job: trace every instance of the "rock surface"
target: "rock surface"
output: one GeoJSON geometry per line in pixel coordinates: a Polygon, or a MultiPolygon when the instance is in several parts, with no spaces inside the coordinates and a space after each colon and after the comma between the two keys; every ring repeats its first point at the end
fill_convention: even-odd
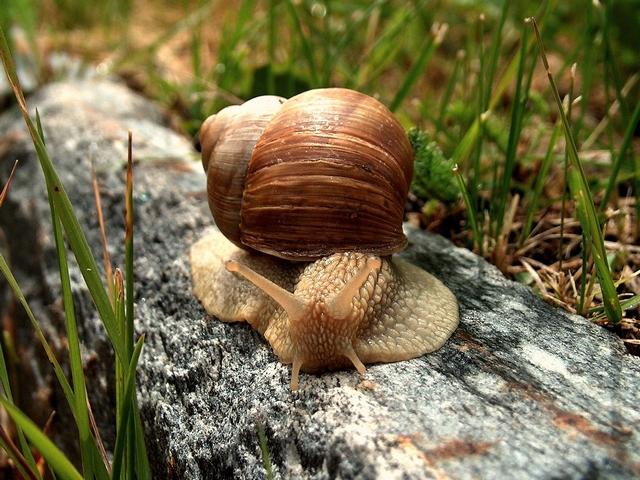
{"type": "MultiPolygon", "coordinates": [[[[52,84],[28,100],[30,108],[39,108],[49,149],[97,258],[102,257],[88,161],[91,146],[100,181],[110,252],[114,266],[123,266],[124,170],[127,129],[133,130],[135,165],[136,329],[147,334],[139,369],[139,398],[154,478],[265,478],[256,425],[263,425],[276,478],[518,478],[630,478],[640,476],[640,411],[636,397],[640,382],[640,361],[628,355],[617,337],[579,317],[549,307],[524,287],[507,280],[487,262],[439,237],[408,229],[410,247],[399,255],[436,275],[457,295],[461,312],[460,328],[440,351],[410,361],[369,366],[364,376],[353,370],[301,377],[299,392],[289,391],[290,367],[280,364],[264,340],[246,324],[224,324],[208,317],[192,294],[187,252],[191,244],[213,226],[204,198],[205,177],[189,142],[164,127],[160,112],[147,101],[112,82],[52,84]]],[[[0,179],[3,185],[14,159],[21,161],[0,216],[14,268],[47,333],[55,340],[64,325],[59,318],[59,290],[42,175],[19,113],[11,110],[0,117],[0,179]]],[[[113,442],[113,402],[109,400],[112,354],[79,275],[74,271],[76,302],[86,356],[90,396],[107,445],[113,442]]],[[[45,358],[34,345],[33,333],[2,285],[3,313],[11,315],[26,377],[36,388],[23,390],[25,405],[49,391],[51,407],[38,407],[45,414],[64,403],[45,358]]],[[[68,419],[62,408],[55,427],[59,433],[68,419]]],[[[74,444],[59,435],[55,438],[73,455],[74,444]]],[[[61,356],[64,342],[53,340],[61,356]]]]}

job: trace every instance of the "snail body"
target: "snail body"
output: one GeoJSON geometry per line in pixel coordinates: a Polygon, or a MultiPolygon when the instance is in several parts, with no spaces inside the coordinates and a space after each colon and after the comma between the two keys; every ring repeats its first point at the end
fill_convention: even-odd
{"type": "Polygon", "coordinates": [[[413,156],[407,136],[398,121],[382,104],[364,94],[344,89],[311,90],[286,101],[279,97],[259,97],[237,107],[228,107],[206,121],[201,130],[203,165],[208,174],[207,187],[210,208],[220,232],[202,238],[191,249],[190,256],[195,296],[200,299],[208,313],[224,321],[247,321],[264,336],[282,361],[293,364],[291,388],[297,390],[299,370],[311,373],[354,366],[364,374],[364,363],[389,362],[413,358],[440,348],[458,325],[458,307],[454,296],[441,282],[423,270],[391,256],[408,244],[402,229],[405,201],[413,172],[413,156]]]}

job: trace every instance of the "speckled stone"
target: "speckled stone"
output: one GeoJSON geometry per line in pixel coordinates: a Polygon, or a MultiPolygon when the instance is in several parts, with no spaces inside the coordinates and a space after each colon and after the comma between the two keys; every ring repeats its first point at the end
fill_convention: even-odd
{"type": "MultiPolygon", "coordinates": [[[[50,152],[98,259],[102,256],[88,165],[88,152],[91,145],[98,168],[110,250],[114,266],[122,266],[124,174],[127,129],[132,129],[135,145],[136,330],[147,334],[138,372],[138,393],[154,478],[216,479],[221,478],[265,478],[257,430],[263,424],[276,478],[330,479],[335,478],[577,479],[590,478],[625,479],[640,476],[640,410],[637,398],[640,385],[640,361],[628,355],[616,336],[578,317],[547,306],[523,286],[507,280],[489,263],[439,237],[407,228],[410,246],[398,256],[429,271],[456,293],[460,309],[460,326],[443,348],[432,354],[399,363],[371,365],[363,376],[354,370],[302,376],[298,392],[289,390],[290,367],[280,363],[265,340],[247,324],[228,324],[210,319],[193,295],[188,258],[189,247],[213,225],[206,203],[204,175],[188,141],[164,127],[160,113],[148,101],[109,81],[50,85],[28,100],[31,108],[39,107],[50,152]]],[[[59,318],[59,289],[44,189],[36,160],[16,110],[0,115],[0,179],[3,184],[16,157],[21,163],[0,215],[15,270],[47,333],[54,337],[64,327],[59,318]]],[[[112,354],[79,275],[73,272],[77,311],[86,357],[91,401],[108,447],[113,445],[112,354]]],[[[34,390],[49,393],[50,406],[38,404],[43,417],[54,407],[59,411],[52,437],[73,456],[75,445],[69,438],[63,396],[52,379],[47,358],[35,349],[28,321],[18,312],[15,316],[17,342],[25,370],[23,378],[33,380],[34,390]]],[[[61,356],[65,343],[53,342],[61,356]]],[[[2,305],[5,313],[13,307],[5,300],[2,305]]],[[[2,299],[9,298],[3,283],[2,299]]]]}

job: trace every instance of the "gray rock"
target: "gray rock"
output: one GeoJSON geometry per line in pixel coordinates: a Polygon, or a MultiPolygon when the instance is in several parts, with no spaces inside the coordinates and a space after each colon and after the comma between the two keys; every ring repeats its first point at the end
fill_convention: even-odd
{"type": "MultiPolygon", "coordinates": [[[[157,108],[119,85],[108,83],[73,83],[48,86],[28,101],[41,112],[48,146],[98,259],[101,251],[88,164],[88,149],[94,143],[113,265],[123,266],[123,205],[126,132],[132,128],[135,142],[136,329],[147,334],[139,369],[139,399],[155,478],[265,478],[256,425],[263,425],[276,478],[335,478],[628,478],[640,476],[640,412],[637,403],[640,362],[627,354],[617,337],[581,318],[547,306],[523,286],[506,280],[495,268],[473,254],[426,232],[408,229],[410,247],[399,255],[436,275],[456,293],[461,309],[460,327],[440,351],[410,361],[369,366],[364,376],[354,370],[314,375],[302,374],[299,392],[289,391],[290,366],[281,365],[264,340],[247,325],[222,323],[207,317],[192,294],[187,252],[191,244],[213,226],[204,197],[205,177],[187,141],[164,127],[157,108]]],[[[38,311],[45,331],[55,340],[64,327],[58,317],[59,295],[43,181],[18,112],[9,112],[0,117],[0,177],[3,183],[15,157],[21,162],[0,217],[17,275],[38,311]]],[[[108,446],[113,443],[112,354],[78,274],[74,272],[76,303],[87,360],[90,395],[108,446]]],[[[51,403],[57,408],[64,402],[43,355],[34,346],[29,327],[18,314],[14,319],[26,374],[36,389],[50,391],[51,403]]],[[[56,439],[73,455],[75,446],[58,435],[56,439]]],[[[63,412],[58,416],[57,431],[70,419],[63,412]]],[[[63,342],[53,340],[62,356],[63,342]]]]}

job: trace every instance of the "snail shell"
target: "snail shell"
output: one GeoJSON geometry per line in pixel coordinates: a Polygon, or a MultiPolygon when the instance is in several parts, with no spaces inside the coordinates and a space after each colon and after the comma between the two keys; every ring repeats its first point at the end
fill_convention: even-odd
{"type": "Polygon", "coordinates": [[[210,207],[217,224],[225,236],[238,246],[252,248],[278,257],[295,260],[314,260],[333,253],[352,251],[388,255],[403,249],[408,244],[402,229],[405,200],[413,174],[413,153],[405,131],[388,109],[371,97],[348,89],[333,88],[307,91],[286,101],[279,97],[259,97],[240,106],[225,109],[205,122],[201,134],[204,167],[208,176],[207,184],[210,207]]]}

